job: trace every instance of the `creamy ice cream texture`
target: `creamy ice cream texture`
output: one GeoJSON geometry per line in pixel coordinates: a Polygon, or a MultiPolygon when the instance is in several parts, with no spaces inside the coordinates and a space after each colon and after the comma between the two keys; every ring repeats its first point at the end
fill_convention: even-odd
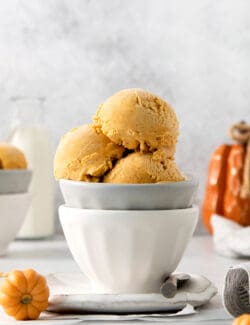
{"type": "Polygon", "coordinates": [[[67,179],[83,181],[91,181],[98,182],[100,177],[102,176],[113,167],[113,162],[121,157],[125,149],[122,147],[117,145],[109,140],[106,136],[101,133],[98,133],[92,125],[84,125],[77,128],[73,129],[63,136],[55,154],[54,163],[54,174],[57,179],[67,179]]]}
{"type": "Polygon", "coordinates": [[[173,159],[169,159],[161,160],[156,157],[154,153],[145,153],[135,152],[119,160],[115,166],[104,178],[104,182],[109,183],[154,183],[168,181],[174,182],[179,181],[183,181],[184,178],[173,159]]]}
{"type": "Polygon", "coordinates": [[[54,174],[57,179],[68,179],[82,181],[87,181],[113,183],[152,183],[168,181],[184,181],[184,177],[176,165],[174,157],[179,131],[179,123],[175,113],[171,106],[160,98],[142,89],[127,89],[116,93],[105,101],[99,108],[95,116],[93,125],[84,125],[69,132],[62,138],[56,152],[54,162],[54,174]]]}
{"type": "Polygon", "coordinates": [[[17,148],[14,146],[7,143],[0,143],[0,169],[26,169],[27,167],[27,162],[25,156],[22,151],[17,148]]]}
{"type": "Polygon", "coordinates": [[[156,150],[160,147],[172,147],[174,152],[177,141],[179,126],[178,120],[174,111],[170,105],[158,97],[141,89],[125,89],[115,94],[106,100],[99,108],[94,118],[95,124],[108,137],[115,143],[131,150],[138,150],[147,152],[156,150]]]}

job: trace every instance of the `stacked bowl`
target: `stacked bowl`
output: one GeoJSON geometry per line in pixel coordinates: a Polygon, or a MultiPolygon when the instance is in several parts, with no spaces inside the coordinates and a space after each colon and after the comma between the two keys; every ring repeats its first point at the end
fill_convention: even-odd
{"type": "Polygon", "coordinates": [[[25,169],[0,169],[0,255],[5,255],[7,251],[9,244],[13,241],[21,227],[23,223],[29,207],[31,200],[31,195],[28,190],[32,175],[32,171],[25,169]]]}
{"type": "Polygon", "coordinates": [[[198,208],[192,205],[198,182],[195,177],[188,176],[187,180],[180,182],[152,184],[115,184],[91,183],[67,180],[60,180],[60,187],[66,204],[59,208],[60,221],[69,247],[74,258],[82,271],[90,279],[94,293],[147,293],[158,292],[162,281],[175,270],[193,233],[198,217],[198,208]]]}

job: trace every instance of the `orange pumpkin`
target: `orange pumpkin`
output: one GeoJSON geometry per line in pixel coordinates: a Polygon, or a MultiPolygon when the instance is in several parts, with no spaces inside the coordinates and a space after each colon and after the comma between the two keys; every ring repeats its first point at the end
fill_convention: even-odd
{"type": "Polygon", "coordinates": [[[235,318],[232,324],[233,325],[250,325],[250,314],[244,314],[240,316],[236,318],[235,318]]]}
{"type": "Polygon", "coordinates": [[[4,310],[7,314],[13,317],[17,320],[33,320],[38,318],[41,312],[45,310],[48,305],[49,289],[46,282],[45,278],[32,269],[28,269],[23,271],[17,270],[12,271],[6,274],[2,273],[0,274],[4,278],[0,288],[0,303],[4,310]]]}
{"type": "Polygon", "coordinates": [[[208,231],[212,234],[212,227],[210,223],[211,215],[215,213],[221,215],[238,223],[244,226],[250,226],[250,126],[242,122],[240,123],[235,125],[230,129],[232,138],[238,142],[237,144],[227,145],[229,144],[224,144],[218,147],[213,154],[208,169],[208,177],[204,199],[202,206],[202,212],[203,222],[208,231]]]}

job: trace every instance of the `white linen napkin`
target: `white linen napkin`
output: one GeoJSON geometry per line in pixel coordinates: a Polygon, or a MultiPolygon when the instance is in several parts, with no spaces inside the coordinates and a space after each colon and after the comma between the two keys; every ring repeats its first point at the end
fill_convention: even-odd
{"type": "Polygon", "coordinates": [[[250,257],[250,227],[244,227],[235,222],[227,219],[221,216],[214,214],[211,219],[211,223],[213,228],[213,237],[214,245],[216,250],[219,254],[231,257],[250,257]]]}
{"type": "Polygon", "coordinates": [[[197,313],[194,307],[206,305],[217,292],[216,287],[206,278],[199,275],[189,274],[190,278],[182,287],[178,288],[175,296],[171,298],[165,298],[161,293],[149,294],[96,294],[92,292],[89,284],[83,274],[59,273],[55,274],[50,274],[47,278],[51,293],[48,311],[52,312],[44,314],[45,319],[64,319],[99,320],[129,320],[133,319],[148,320],[163,320],[175,316],[180,316],[189,315],[197,313]]]}
{"type": "Polygon", "coordinates": [[[226,309],[232,316],[236,317],[244,313],[250,313],[249,294],[249,284],[250,266],[250,262],[244,263],[231,267],[226,274],[223,292],[223,302],[226,309]]]}

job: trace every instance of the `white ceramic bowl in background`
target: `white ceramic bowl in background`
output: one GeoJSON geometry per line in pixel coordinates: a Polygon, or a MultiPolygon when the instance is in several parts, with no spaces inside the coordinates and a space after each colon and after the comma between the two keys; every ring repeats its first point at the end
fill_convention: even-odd
{"type": "Polygon", "coordinates": [[[25,193],[29,190],[28,189],[32,176],[32,170],[20,169],[6,170],[4,169],[0,170],[0,194],[8,194],[25,193]]]}
{"type": "Polygon", "coordinates": [[[30,204],[31,202],[31,193],[21,193],[19,194],[0,195],[0,255],[5,255],[9,244],[13,241],[21,227],[24,220],[30,204]]]}
{"type": "Polygon", "coordinates": [[[59,181],[60,186],[66,205],[73,208],[92,209],[119,210],[135,210],[178,209],[191,207],[198,187],[198,180],[195,176],[188,175],[187,180],[178,182],[172,182],[149,184],[120,184],[98,183],[93,183],[80,181],[62,180],[59,181]]]}
{"type": "Polygon", "coordinates": [[[90,280],[96,293],[145,293],[158,292],[164,277],[170,274],[175,270],[194,231],[198,217],[198,207],[174,210],[105,210],[79,209],[62,206],[59,209],[60,220],[69,247],[75,260],[82,271],[90,280]]]}

